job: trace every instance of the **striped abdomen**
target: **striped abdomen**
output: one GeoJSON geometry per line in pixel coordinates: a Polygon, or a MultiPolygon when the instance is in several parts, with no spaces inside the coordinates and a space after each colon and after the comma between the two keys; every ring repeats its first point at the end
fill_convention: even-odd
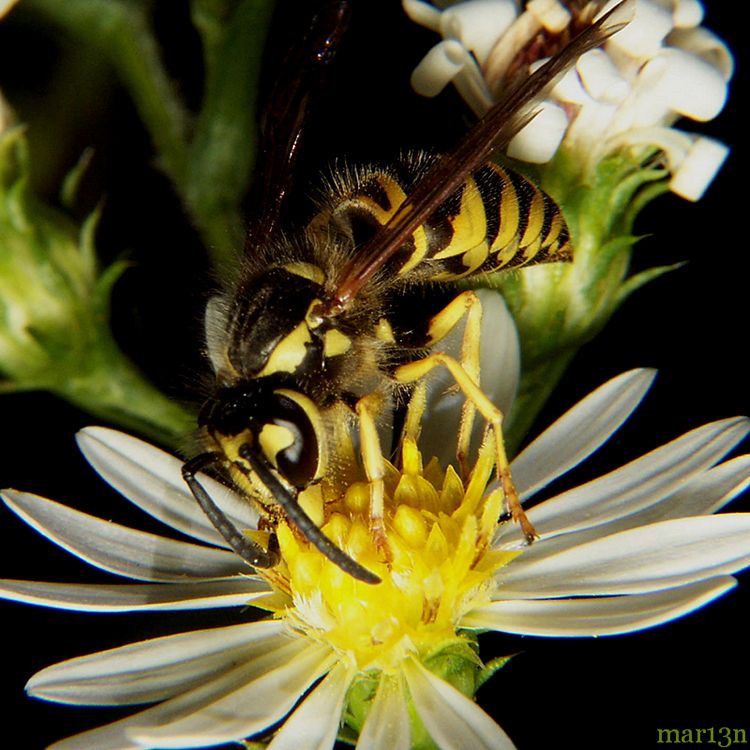
{"type": "MultiPolygon", "coordinates": [[[[440,281],[457,279],[480,273],[488,273],[525,264],[570,260],[572,256],[568,230],[559,206],[546,194],[521,175],[492,164],[487,164],[470,176],[460,188],[437,208],[387,264],[387,273],[440,281]]],[[[353,237],[357,247],[379,226],[384,225],[407,198],[411,187],[421,178],[431,161],[430,157],[417,157],[390,169],[373,168],[337,179],[327,206],[315,220],[313,226],[332,223],[353,237]]]]}

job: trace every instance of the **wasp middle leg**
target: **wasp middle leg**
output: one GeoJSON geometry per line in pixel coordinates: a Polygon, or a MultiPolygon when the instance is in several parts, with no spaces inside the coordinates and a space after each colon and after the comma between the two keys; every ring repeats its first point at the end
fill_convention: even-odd
{"type": "Polygon", "coordinates": [[[380,406],[379,400],[375,394],[370,394],[360,399],[356,405],[356,412],[358,417],[360,438],[360,449],[365,471],[369,486],[370,498],[369,523],[371,533],[377,547],[385,557],[386,562],[391,562],[392,554],[387,539],[385,527],[385,487],[384,483],[385,471],[385,463],[374,417],[380,406]]]}
{"type": "Polygon", "coordinates": [[[512,478],[503,435],[503,413],[482,391],[479,383],[480,335],[482,307],[479,299],[471,290],[460,294],[431,319],[428,331],[430,345],[440,341],[465,317],[466,323],[460,360],[442,352],[434,352],[421,359],[398,366],[392,375],[398,383],[411,383],[420,381],[437,367],[444,367],[450,374],[465,397],[458,435],[457,457],[462,469],[466,464],[472,429],[476,411],[480,413],[492,430],[495,444],[497,474],[503,490],[507,509],[513,520],[520,525],[526,539],[530,543],[539,537],[524,511],[512,478]]]}

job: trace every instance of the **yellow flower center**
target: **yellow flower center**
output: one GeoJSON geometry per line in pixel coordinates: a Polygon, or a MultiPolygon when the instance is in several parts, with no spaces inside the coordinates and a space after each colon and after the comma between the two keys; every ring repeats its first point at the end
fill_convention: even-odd
{"type": "Polygon", "coordinates": [[[339,494],[340,499],[327,508],[323,532],[340,548],[383,580],[377,585],[363,583],[344,572],[284,523],[277,528],[283,563],[272,571],[262,571],[278,593],[259,603],[289,621],[292,627],[306,636],[328,645],[359,670],[394,670],[408,654],[424,654],[454,638],[463,615],[471,608],[488,602],[493,586],[493,573],[518,553],[491,551],[490,545],[502,507],[502,491],[485,492],[494,467],[491,450],[482,450],[466,486],[451,466],[444,472],[434,459],[423,469],[422,458],[413,440],[404,440],[400,471],[388,463],[385,481],[385,505],[384,532],[373,529],[370,519],[370,484],[356,481],[339,494]]]}

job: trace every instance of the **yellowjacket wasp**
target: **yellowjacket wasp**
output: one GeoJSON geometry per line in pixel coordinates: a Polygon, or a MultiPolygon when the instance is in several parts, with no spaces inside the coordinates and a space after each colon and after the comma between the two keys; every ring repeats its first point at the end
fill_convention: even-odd
{"type": "Polygon", "coordinates": [[[465,397],[458,439],[458,462],[465,458],[476,411],[489,427],[508,510],[530,542],[536,533],[524,514],[512,482],[502,436],[502,414],[478,386],[480,302],[473,291],[459,291],[453,282],[531,263],[569,260],[572,255],[567,227],[557,203],[521,175],[493,164],[489,159],[533,117],[533,103],[584,52],[599,45],[620,27],[607,14],[583,31],[535,73],[513,88],[445,156],[407,156],[388,168],[368,167],[337,175],[315,215],[299,236],[286,236],[277,225],[298,151],[311,82],[318,85],[334,51],[348,9],[337,1],[319,15],[303,47],[316,49],[315,64],[292,60],[277,87],[263,128],[265,157],[258,182],[262,220],[251,225],[246,263],[235,284],[207,305],[207,343],[217,380],[199,418],[206,451],[184,464],[183,475],[197,501],[232,548],[253,566],[268,568],[280,561],[273,526],[284,518],[334,563],[358,579],[374,584],[380,580],[329,540],[300,505],[301,494],[319,482],[335,463],[343,429],[358,429],[362,462],[370,487],[370,518],[374,538],[383,538],[383,460],[375,419],[394,403],[406,408],[416,387],[436,367],[446,368],[465,397]],[[256,503],[271,531],[267,549],[243,534],[218,508],[196,477],[197,471],[213,466],[226,468],[236,487],[256,503]],[[464,319],[467,331],[460,359],[432,349],[464,319]]]}

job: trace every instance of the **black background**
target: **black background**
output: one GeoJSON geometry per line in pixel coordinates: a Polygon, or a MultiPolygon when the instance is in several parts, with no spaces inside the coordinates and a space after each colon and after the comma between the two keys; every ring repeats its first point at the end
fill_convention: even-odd
{"type": "MultiPolygon", "coordinates": [[[[742,40],[732,4],[712,2],[705,23],[729,42],[739,58],[729,103],[718,121],[696,127],[732,145],[731,158],[702,201],[694,205],[666,195],[641,214],[637,230],[652,234],[636,248],[635,267],[689,260],[686,266],[640,291],[620,309],[602,335],[580,353],[540,420],[541,427],[606,379],[635,366],[659,367],[660,375],[644,406],[600,456],[574,474],[573,481],[592,477],[705,422],[750,411],[745,353],[747,340],[746,142],[740,138],[740,105],[745,87],[742,40]]],[[[581,748],[655,748],[658,727],[739,727],[750,731],[747,697],[749,601],[747,575],[744,584],[707,609],[670,625],[626,637],[566,641],[486,636],[484,657],[519,651],[520,655],[479,693],[480,704],[497,719],[522,750],[567,746],[581,748]]],[[[198,398],[201,308],[212,284],[197,237],[188,229],[166,181],[154,167],[149,145],[124,94],[117,90],[94,110],[93,126],[77,129],[59,171],[72,167],[79,149],[93,143],[98,150],[87,186],[91,205],[103,191],[108,196],[98,244],[109,260],[125,253],[136,262],[117,288],[114,319],[121,344],[161,386],[180,399],[198,398]]],[[[410,94],[406,75],[434,40],[404,21],[396,2],[356,2],[353,27],[309,142],[305,167],[314,171],[342,152],[354,160],[387,157],[402,147],[443,146],[464,129],[453,96],[426,103],[410,94]]],[[[36,750],[53,740],[121,716],[121,712],[59,706],[26,699],[21,688],[27,678],[43,666],[79,654],[198,625],[225,624],[239,613],[161,616],[74,614],[4,603],[0,605],[4,650],[1,703],[7,733],[25,736],[16,746],[36,750]]],[[[74,446],[73,435],[90,418],[50,396],[36,393],[3,397],[2,484],[37,492],[120,522],[149,527],[89,470],[74,446]]],[[[17,13],[0,24],[0,84],[14,103],[50,84],[62,43],[54,32],[40,35],[17,13]]],[[[107,581],[46,542],[6,511],[0,515],[0,576],[67,581],[107,581]]],[[[171,69],[188,97],[197,97],[197,43],[187,23],[186,3],[159,3],[156,15],[171,69]]],[[[292,36],[306,17],[301,4],[287,3],[278,35],[292,36]]]]}

